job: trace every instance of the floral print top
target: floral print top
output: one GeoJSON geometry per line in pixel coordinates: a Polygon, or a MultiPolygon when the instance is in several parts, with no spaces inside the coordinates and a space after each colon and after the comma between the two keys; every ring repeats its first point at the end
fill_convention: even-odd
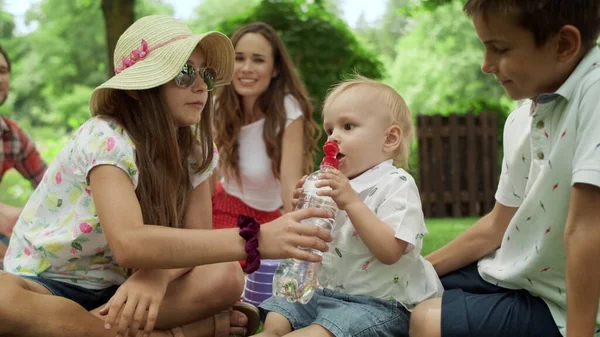
{"type": "MultiPolygon", "coordinates": [[[[138,183],[138,168],[136,164],[134,143],[127,133],[113,118],[105,117],[92,117],[80,127],[50,165],[41,182],[25,206],[14,230],[4,262],[4,269],[13,274],[43,277],[74,284],[91,289],[101,289],[124,282],[126,278],[126,270],[117,265],[103,232],[97,216],[88,179],[89,172],[98,165],[112,165],[125,171],[135,189],[138,183]]],[[[210,169],[191,178],[195,187],[210,175],[218,158],[214,158],[210,169]]]]}

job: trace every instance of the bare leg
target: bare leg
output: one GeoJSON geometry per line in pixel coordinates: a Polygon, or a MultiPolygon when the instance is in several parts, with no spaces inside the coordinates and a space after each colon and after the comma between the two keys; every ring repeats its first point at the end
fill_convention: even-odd
{"type": "Polygon", "coordinates": [[[302,329],[300,329],[286,335],[284,336],[289,337],[335,337],[332,333],[323,327],[319,325],[311,325],[307,327],[302,329]]]}
{"type": "Polygon", "coordinates": [[[441,337],[441,298],[435,298],[424,301],[415,308],[411,314],[410,322],[409,335],[411,337],[441,337]]]}
{"type": "MultiPolygon", "coordinates": [[[[213,336],[215,327],[215,315],[231,307],[241,296],[245,283],[244,274],[238,262],[230,262],[196,267],[170,285],[160,310],[156,326],[160,329],[168,329],[181,326],[186,337],[196,337],[213,336]]],[[[245,315],[236,311],[231,313],[230,320],[230,335],[245,335],[246,331],[245,327],[248,321],[245,315]]]]}
{"type": "MultiPolygon", "coordinates": [[[[209,336],[214,335],[215,320],[213,316],[229,308],[240,298],[245,282],[243,273],[238,262],[230,262],[196,267],[170,284],[165,295],[156,324],[156,329],[169,329],[182,326],[186,337],[209,336]]],[[[231,323],[231,334],[245,335],[245,327],[248,319],[241,312],[233,312],[230,317],[231,323]]],[[[91,312],[96,316],[103,319],[98,313],[100,308],[91,312]]],[[[145,322],[140,326],[144,326],[145,322]]]]}
{"type": "Polygon", "coordinates": [[[268,337],[280,337],[288,334],[293,330],[291,325],[287,318],[280,314],[275,312],[269,312],[266,317],[263,330],[260,334],[255,336],[268,337]]]}
{"type": "MultiPolygon", "coordinates": [[[[76,303],[66,299],[50,295],[46,288],[34,282],[0,271],[0,323],[0,336],[36,337],[41,336],[53,337],[57,336],[114,336],[116,333],[105,330],[103,326],[104,322],[98,315],[91,314],[76,303]]],[[[168,289],[158,317],[157,329],[169,329],[182,325],[187,337],[213,336],[215,323],[213,315],[231,306],[240,296],[243,286],[243,275],[239,264],[235,263],[202,266],[195,268],[171,284],[168,289]]],[[[247,317],[234,311],[231,315],[232,320],[231,324],[238,328],[231,328],[231,333],[244,334],[247,317]]],[[[151,337],[172,336],[169,332],[156,331],[151,337]]]]}
{"type": "MultiPolygon", "coordinates": [[[[103,322],[73,301],[51,295],[46,288],[36,283],[5,272],[0,272],[0,323],[0,336],[29,337],[37,337],[41,336],[48,337],[75,336],[105,337],[114,336],[114,332],[108,331],[103,328],[103,322]]],[[[158,332],[152,334],[152,337],[169,336],[164,333],[158,332]]]]}

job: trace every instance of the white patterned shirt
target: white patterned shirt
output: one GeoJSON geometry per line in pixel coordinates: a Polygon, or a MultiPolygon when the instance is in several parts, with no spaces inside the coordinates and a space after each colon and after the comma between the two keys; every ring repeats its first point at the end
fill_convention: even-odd
{"type": "MultiPolygon", "coordinates": [[[[561,87],[554,93],[541,95],[514,111],[507,119],[504,132],[504,156],[502,171],[496,195],[497,201],[506,206],[519,208],[506,230],[500,247],[489,256],[479,261],[478,268],[482,278],[491,283],[510,289],[525,289],[534,295],[542,298],[548,306],[561,333],[566,337],[566,255],[563,241],[572,186],[576,183],[590,184],[600,187],[600,99],[600,49],[596,47],[591,50],[561,87]]],[[[596,336],[600,336],[600,309],[597,318],[596,336]]]]}
{"type": "Polygon", "coordinates": [[[414,179],[404,170],[393,166],[391,159],[374,167],[350,181],[350,185],[358,194],[360,198],[378,218],[394,230],[396,238],[408,243],[406,251],[396,263],[387,265],[378,260],[360,238],[345,211],[340,211],[336,217],[335,225],[332,233],[333,239],[328,252],[324,253],[319,278],[320,286],[352,295],[361,295],[384,299],[395,299],[410,310],[424,299],[442,296],[443,287],[432,265],[420,255],[424,236],[427,234],[418,190],[414,179]]]}

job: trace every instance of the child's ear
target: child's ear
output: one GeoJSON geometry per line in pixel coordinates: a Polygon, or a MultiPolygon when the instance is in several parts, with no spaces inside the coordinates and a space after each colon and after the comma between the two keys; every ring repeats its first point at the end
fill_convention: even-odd
{"type": "Polygon", "coordinates": [[[387,129],[385,138],[384,147],[384,151],[389,152],[394,152],[400,145],[402,141],[402,129],[397,125],[392,125],[387,129]]]}
{"type": "Polygon", "coordinates": [[[571,25],[564,25],[559,31],[556,35],[557,43],[557,57],[560,62],[565,63],[578,55],[582,48],[581,41],[581,35],[579,29],[571,25]]]}

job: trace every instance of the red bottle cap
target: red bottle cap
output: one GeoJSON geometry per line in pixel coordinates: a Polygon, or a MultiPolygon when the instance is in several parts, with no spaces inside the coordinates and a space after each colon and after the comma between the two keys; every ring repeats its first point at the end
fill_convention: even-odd
{"type": "Polygon", "coordinates": [[[339,147],[337,143],[333,141],[329,141],[324,144],[323,149],[325,156],[322,160],[320,166],[322,170],[326,167],[332,167],[337,169],[339,166],[339,162],[336,157],[339,152],[339,147]]]}
{"type": "Polygon", "coordinates": [[[339,147],[336,141],[328,141],[324,144],[323,149],[323,151],[326,157],[333,157],[335,158],[339,153],[339,147]]]}
{"type": "Polygon", "coordinates": [[[339,165],[339,161],[334,157],[327,157],[327,156],[323,158],[320,165],[321,169],[323,169],[327,167],[332,167],[337,169],[339,165]]]}

